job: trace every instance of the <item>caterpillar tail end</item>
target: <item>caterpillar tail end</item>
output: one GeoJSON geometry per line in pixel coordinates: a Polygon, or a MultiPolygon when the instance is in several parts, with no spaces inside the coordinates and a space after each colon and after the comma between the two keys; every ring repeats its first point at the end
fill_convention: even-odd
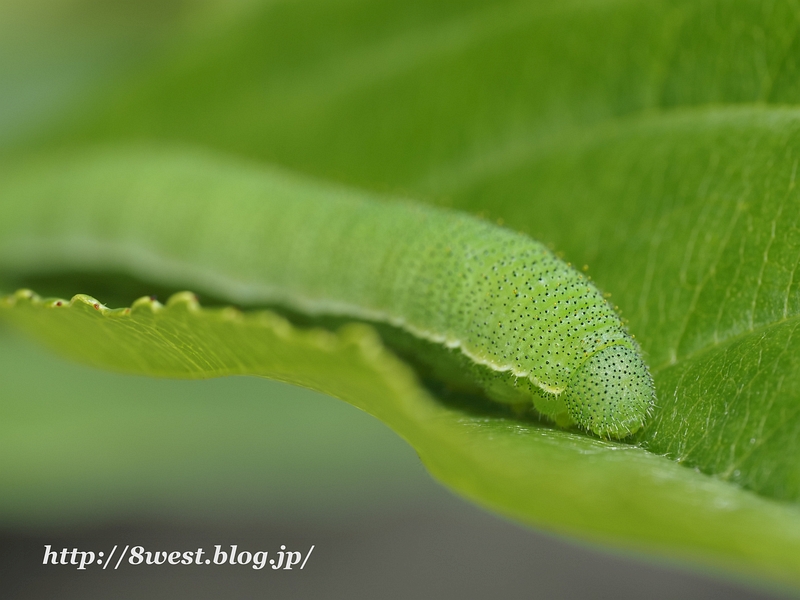
{"type": "Polygon", "coordinates": [[[574,373],[564,393],[564,399],[568,411],[577,424],[602,438],[622,439],[638,431],[652,412],[655,399],[655,390],[652,378],[646,365],[637,350],[626,345],[613,345],[605,348],[595,354],[574,373]]]}

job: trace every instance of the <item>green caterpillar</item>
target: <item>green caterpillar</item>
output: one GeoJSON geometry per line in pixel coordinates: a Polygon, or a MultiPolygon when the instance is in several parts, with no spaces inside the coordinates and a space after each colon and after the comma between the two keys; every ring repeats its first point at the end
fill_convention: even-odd
{"type": "Polygon", "coordinates": [[[575,424],[602,437],[622,438],[640,428],[654,405],[654,385],[639,348],[609,304],[589,280],[529,237],[457,212],[402,202],[377,201],[353,192],[326,187],[260,168],[248,168],[196,154],[128,150],[92,154],[53,166],[36,164],[37,176],[5,177],[0,193],[4,216],[0,223],[0,270],[29,272],[57,268],[124,271],[147,280],[194,287],[246,305],[272,304],[309,316],[339,316],[373,322],[438,349],[419,353],[436,374],[480,387],[492,399],[505,403],[534,405],[539,412],[561,425],[575,424]]]}

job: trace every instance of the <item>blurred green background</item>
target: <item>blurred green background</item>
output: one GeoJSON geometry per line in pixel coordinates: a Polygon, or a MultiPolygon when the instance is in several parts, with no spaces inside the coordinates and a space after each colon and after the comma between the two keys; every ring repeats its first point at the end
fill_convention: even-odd
{"type": "MultiPolygon", "coordinates": [[[[7,329],[0,329],[0,586],[8,597],[187,597],[413,597],[642,597],[760,597],[764,593],[673,568],[609,555],[545,536],[488,514],[451,495],[431,480],[410,448],[380,422],[337,400],[269,381],[246,378],[194,382],[158,381],[95,371],[63,361],[7,329]],[[49,544],[99,550],[116,544],[143,543],[166,549],[237,543],[244,548],[287,543],[318,546],[306,571],[275,575],[232,568],[77,573],[66,567],[41,567],[42,545],[49,544]]],[[[569,23],[542,3],[414,2],[164,1],[36,0],[0,2],[0,160],[26,152],[119,139],[161,139],[209,146],[374,189],[435,196],[448,166],[490,139],[513,152],[516,138],[533,131],[539,136],[604,117],[607,104],[588,98],[569,115],[559,99],[571,83],[561,71],[551,92],[532,95],[561,67],[508,63],[505,70],[488,69],[503,56],[524,56],[527,45],[546,45],[570,35],[569,23]]],[[[648,18],[627,25],[657,50],[660,43],[659,3],[648,18]]],[[[602,77],[646,61],[647,57],[631,56],[628,65],[605,64],[602,77]]],[[[602,9],[626,11],[624,3],[598,3],[602,9]]],[[[592,22],[592,7],[580,19],[592,22]]]]}

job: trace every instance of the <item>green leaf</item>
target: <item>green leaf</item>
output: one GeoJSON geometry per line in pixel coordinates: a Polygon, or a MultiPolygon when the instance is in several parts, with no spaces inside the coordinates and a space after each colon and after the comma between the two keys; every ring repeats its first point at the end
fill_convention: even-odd
{"type": "Polygon", "coordinates": [[[796,177],[800,156],[800,114],[793,109],[736,109],[691,111],[642,119],[594,130],[543,153],[534,151],[503,167],[479,174],[463,189],[449,187],[455,203],[467,209],[485,205],[486,198],[508,198],[493,203],[494,213],[551,241],[577,263],[588,263],[602,288],[611,291],[646,352],[656,380],[660,408],[638,440],[650,450],[771,497],[796,502],[800,499],[800,413],[800,367],[795,330],[800,312],[800,283],[796,276],[800,246],[796,177]],[[514,203],[512,191],[530,189],[530,204],[514,203]],[[561,201],[553,211],[531,210],[555,196],[561,201]]]}
{"type": "MultiPolygon", "coordinates": [[[[486,215],[549,243],[577,265],[587,264],[599,287],[611,293],[649,357],[657,386],[660,407],[634,446],[606,443],[491,414],[478,416],[441,403],[413,381],[388,403],[415,402],[436,412],[441,430],[397,416],[380,416],[415,447],[437,477],[483,503],[527,522],[629,547],[645,547],[797,583],[799,471],[800,384],[794,330],[800,302],[796,272],[800,238],[795,181],[798,152],[798,8],[787,0],[549,2],[318,2],[254,4],[251,12],[217,30],[188,33],[141,71],[98,95],[48,136],[18,144],[17,151],[94,143],[154,139],[201,145],[367,188],[389,190],[486,215]]],[[[34,303],[24,309],[37,322],[53,312],[34,303]]],[[[405,368],[381,350],[382,357],[399,373],[405,368]]],[[[296,381],[310,386],[300,361],[296,381]]],[[[368,394],[346,399],[365,408],[368,394]]]]}
{"type": "MultiPolygon", "coordinates": [[[[704,552],[706,562],[771,574],[793,581],[800,530],[800,510],[756,497],[734,485],[706,477],[647,450],[620,443],[611,443],[513,418],[501,410],[471,405],[468,398],[436,397],[420,385],[412,371],[385,350],[372,329],[347,327],[338,333],[298,330],[271,313],[242,313],[233,308],[200,310],[192,293],[175,294],[164,308],[146,296],[129,307],[110,310],[89,296],[44,301],[23,290],[5,300],[2,312],[10,319],[71,356],[97,366],[139,374],[172,377],[207,377],[239,374],[260,375],[308,387],[341,398],[381,419],[411,444],[434,475],[473,499],[523,521],[628,547],[651,547],[662,552],[704,552]]],[[[145,156],[160,156],[158,170],[147,170],[148,179],[136,178],[141,151],[110,153],[110,160],[57,160],[14,169],[17,177],[8,176],[2,194],[19,202],[2,228],[3,264],[8,275],[16,269],[79,268],[98,274],[128,269],[144,279],[150,273],[158,282],[184,277],[208,283],[210,291],[225,295],[225,274],[205,275],[202,260],[192,267],[191,259],[202,247],[193,243],[180,269],[168,268],[171,248],[183,238],[169,239],[169,229],[122,230],[107,239],[112,223],[90,212],[80,196],[133,197],[186,180],[215,190],[210,196],[194,195],[198,209],[183,205],[182,218],[195,223],[195,211],[224,210],[228,219],[214,219],[217,224],[236,222],[230,211],[246,211],[250,204],[225,200],[255,184],[261,174],[228,161],[150,150],[145,156]],[[80,187],[68,184],[63,171],[80,183],[80,187]],[[214,171],[225,175],[207,180],[205,174],[214,171]],[[50,198],[58,198],[61,205],[50,207],[50,198]],[[50,237],[41,238],[42,226],[50,237]]],[[[286,178],[280,181],[281,195],[329,194],[332,199],[345,192],[286,178]]],[[[753,466],[753,472],[778,464],[791,469],[791,459],[768,451],[753,466]]],[[[603,149],[613,142],[637,148],[648,127],[597,144],[603,149]]],[[[131,220],[150,205],[133,202],[112,204],[131,220]]],[[[224,236],[203,240],[213,255],[224,236]]],[[[739,425],[726,412],[720,420],[722,428],[739,425]]],[[[653,421],[658,424],[665,420],[663,403],[653,421]]],[[[576,154],[582,158],[592,154],[581,144],[576,154]]],[[[548,154],[562,164],[569,164],[568,158],[548,154]]],[[[772,402],[759,411],[768,419],[772,402]]],[[[230,281],[235,281],[235,264],[230,264],[230,281]]],[[[274,185],[263,188],[263,194],[279,189],[274,185]]],[[[669,132],[679,138],[680,126],[669,132]]],[[[590,164],[581,170],[591,177],[590,164]]]]}
{"type": "Polygon", "coordinates": [[[518,148],[558,138],[566,130],[681,107],[733,104],[795,104],[800,98],[797,28],[800,24],[796,6],[789,0],[578,0],[555,3],[538,0],[467,1],[337,2],[306,0],[300,4],[258,3],[234,25],[183,37],[175,47],[156,56],[148,69],[117,83],[79,111],[48,139],[48,144],[105,140],[156,139],[195,143],[277,163],[305,172],[377,189],[398,189],[419,195],[428,176],[447,166],[462,165],[464,170],[513,159],[518,148]]]}
{"type": "Polygon", "coordinates": [[[109,310],[89,296],[77,296],[71,301],[43,300],[23,290],[3,301],[5,315],[64,351],[91,364],[134,373],[178,377],[203,377],[236,374],[258,374],[318,389],[349,402],[383,420],[411,444],[434,476],[484,505],[531,524],[629,548],[658,548],[661,552],[700,553],[704,562],[729,568],[733,566],[788,582],[795,582],[800,516],[797,510],[759,498],[726,483],[708,478],[642,449],[491,414],[475,414],[440,403],[419,385],[412,371],[385,349],[370,327],[350,325],[335,334],[319,330],[299,331],[272,313],[241,313],[233,309],[200,309],[192,293],[175,294],[165,307],[145,297],[128,309],[109,310]]]}

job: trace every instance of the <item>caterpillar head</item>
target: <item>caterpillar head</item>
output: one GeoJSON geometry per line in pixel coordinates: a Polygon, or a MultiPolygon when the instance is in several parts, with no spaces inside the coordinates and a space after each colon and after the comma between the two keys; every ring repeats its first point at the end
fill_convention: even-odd
{"type": "Polygon", "coordinates": [[[604,438],[623,438],[639,430],[653,409],[655,394],[653,380],[646,365],[636,350],[626,345],[613,345],[605,348],[591,356],[572,376],[563,397],[569,413],[579,425],[604,438]]]}

